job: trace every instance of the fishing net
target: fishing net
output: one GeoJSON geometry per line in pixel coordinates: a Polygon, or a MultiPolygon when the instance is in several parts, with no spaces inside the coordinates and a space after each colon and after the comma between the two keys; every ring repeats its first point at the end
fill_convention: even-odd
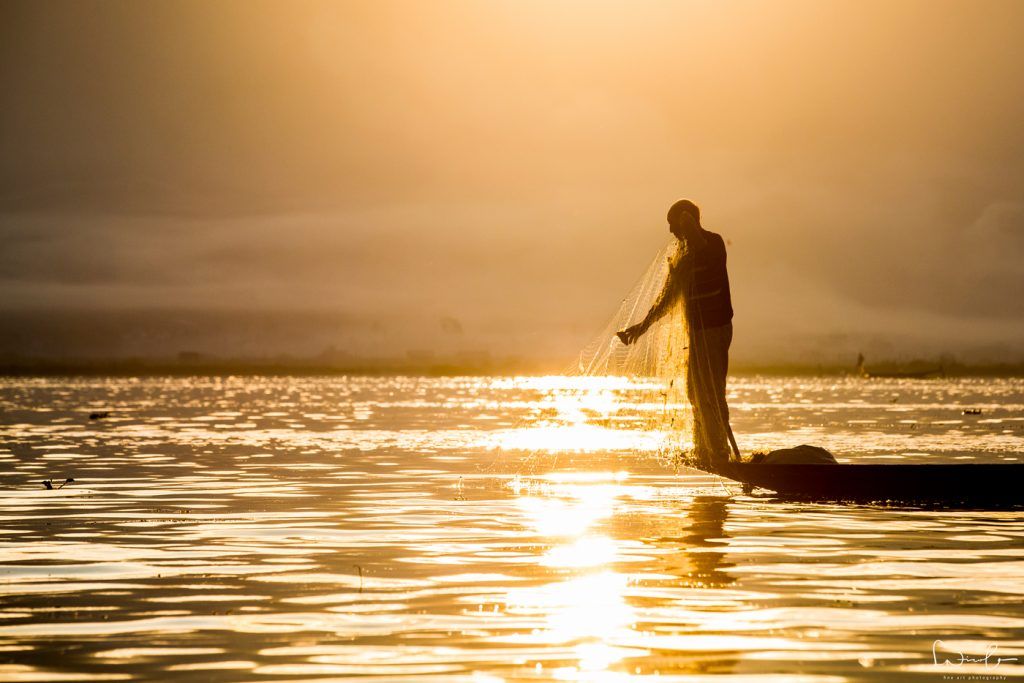
{"type": "Polygon", "coordinates": [[[569,374],[588,376],[619,376],[632,379],[637,391],[622,394],[622,410],[634,410],[635,426],[658,435],[658,454],[672,462],[711,469],[714,463],[729,458],[732,439],[725,400],[725,373],[732,326],[705,328],[700,324],[698,308],[693,305],[693,258],[682,242],[672,239],[657,255],[604,328],[580,353],[569,374]],[[630,344],[624,343],[618,333],[644,320],[653,308],[660,312],[641,336],[630,344]],[[652,394],[661,400],[643,400],[645,390],[648,397],[652,394]],[[631,398],[639,402],[631,406],[631,398]]]}

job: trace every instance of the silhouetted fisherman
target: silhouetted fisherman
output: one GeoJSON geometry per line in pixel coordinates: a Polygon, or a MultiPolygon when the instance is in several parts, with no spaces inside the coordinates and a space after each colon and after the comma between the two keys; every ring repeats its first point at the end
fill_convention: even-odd
{"type": "Polygon", "coordinates": [[[617,333],[620,340],[627,345],[637,341],[681,296],[688,330],[688,344],[686,352],[687,393],[694,412],[694,453],[699,464],[712,470],[729,458],[729,446],[740,457],[729,423],[729,413],[726,398],[726,379],[728,367],[728,353],[733,335],[731,295],[726,265],[726,247],[721,236],[701,227],[699,208],[690,200],[679,200],[671,206],[667,217],[670,231],[681,243],[681,258],[671,263],[668,276],[658,297],[642,321],[617,333]]]}

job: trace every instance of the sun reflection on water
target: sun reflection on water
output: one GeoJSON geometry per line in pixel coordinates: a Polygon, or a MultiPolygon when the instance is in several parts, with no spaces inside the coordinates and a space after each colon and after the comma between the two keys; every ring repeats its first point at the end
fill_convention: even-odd
{"type": "MultiPolygon", "coordinates": [[[[374,680],[610,680],[885,681],[902,674],[935,673],[930,650],[934,638],[974,655],[997,642],[1000,655],[1021,657],[1024,512],[907,510],[884,507],[792,504],[743,495],[687,470],[674,471],[649,456],[658,443],[659,387],[616,378],[354,378],[12,379],[1,381],[0,518],[0,680],[167,679],[237,681],[380,677],[374,680]],[[526,443],[552,455],[529,460],[504,448],[526,443]],[[73,486],[47,492],[41,479],[74,476],[73,486]],[[110,419],[90,422],[85,411],[111,409],[110,419]]],[[[732,380],[730,401],[745,451],[813,441],[852,459],[959,461],[963,458],[1015,459],[1024,449],[1024,381],[905,383],[804,378],[732,380]],[[981,406],[984,420],[961,415],[964,406],[981,406]]]]}
{"type": "Polygon", "coordinates": [[[636,613],[627,600],[628,576],[613,569],[621,553],[616,538],[600,532],[599,524],[614,515],[617,502],[627,491],[628,472],[562,472],[539,476],[542,495],[527,494],[518,496],[516,501],[526,523],[538,534],[553,545],[538,558],[538,564],[556,571],[560,579],[542,585],[510,589],[503,600],[508,614],[543,617],[543,626],[530,633],[502,637],[511,642],[570,646],[577,661],[576,667],[563,667],[557,671],[557,678],[573,678],[576,671],[592,674],[603,672],[629,654],[643,651],[612,645],[610,641],[631,635],[636,613]]]}
{"type": "Polygon", "coordinates": [[[524,425],[490,435],[487,445],[493,448],[553,453],[564,452],[630,451],[654,451],[663,446],[667,434],[659,428],[657,417],[680,407],[668,407],[656,399],[661,386],[655,381],[639,381],[621,377],[541,377],[510,380],[516,388],[540,393],[533,403],[537,416],[524,425]]]}
{"type": "Polygon", "coordinates": [[[628,477],[628,473],[586,472],[573,472],[543,475],[524,487],[521,479],[515,479],[511,485],[514,490],[525,491],[537,490],[544,495],[518,495],[515,502],[529,525],[540,535],[553,537],[577,536],[583,533],[598,521],[608,517],[613,513],[615,500],[626,490],[619,484],[608,482],[625,481],[628,477]]]}

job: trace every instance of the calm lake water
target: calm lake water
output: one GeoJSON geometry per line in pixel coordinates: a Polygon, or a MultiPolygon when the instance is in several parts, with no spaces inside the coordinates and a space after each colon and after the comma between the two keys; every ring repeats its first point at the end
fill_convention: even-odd
{"type": "MultiPolygon", "coordinates": [[[[797,681],[996,680],[1024,676],[1024,512],[1020,510],[949,510],[781,502],[691,470],[675,470],[656,456],[658,438],[645,417],[663,409],[655,386],[559,378],[329,378],[0,379],[0,680],[324,681],[360,677],[369,680],[797,681]],[[69,478],[75,483],[48,492],[40,482],[69,478]],[[106,419],[88,420],[91,411],[110,411],[106,419]]],[[[848,462],[1024,462],[1024,380],[731,379],[730,398],[739,445],[747,452],[808,443],[824,446],[848,462]]]]}

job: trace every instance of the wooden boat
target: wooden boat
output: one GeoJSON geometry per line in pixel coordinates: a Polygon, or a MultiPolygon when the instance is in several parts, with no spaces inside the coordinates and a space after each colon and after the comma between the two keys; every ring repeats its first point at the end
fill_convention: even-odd
{"type": "Polygon", "coordinates": [[[887,464],[883,465],[839,464],[761,464],[732,462],[722,468],[716,473],[752,487],[767,489],[787,498],[811,500],[888,501],[911,502],[915,501],[986,506],[1024,505],[1024,464],[887,464]]]}

